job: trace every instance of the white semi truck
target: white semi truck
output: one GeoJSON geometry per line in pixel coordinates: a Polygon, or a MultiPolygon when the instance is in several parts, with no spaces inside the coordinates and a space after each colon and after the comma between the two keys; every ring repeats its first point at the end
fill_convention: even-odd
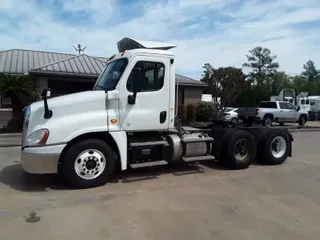
{"type": "Polygon", "coordinates": [[[178,125],[176,119],[175,58],[174,53],[169,50],[175,46],[170,44],[138,41],[130,38],[124,38],[117,43],[119,54],[115,55],[109,59],[103,71],[97,80],[93,90],[51,98],[49,90],[45,89],[42,94],[43,99],[28,106],[25,110],[21,156],[22,166],[26,172],[34,174],[45,174],[60,173],[68,185],[75,188],[84,188],[93,187],[105,184],[117,166],[123,171],[129,167],[134,168],[194,161],[209,160],[217,160],[233,169],[240,169],[247,168],[256,158],[270,164],[282,164],[291,154],[293,137],[286,129],[252,128],[231,128],[214,125],[207,129],[184,128],[178,125]]]}

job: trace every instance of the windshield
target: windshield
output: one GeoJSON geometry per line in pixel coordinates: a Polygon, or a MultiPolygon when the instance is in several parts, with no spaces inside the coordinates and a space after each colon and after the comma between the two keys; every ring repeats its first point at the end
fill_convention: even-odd
{"type": "Polygon", "coordinates": [[[109,63],[108,64],[105,68],[102,74],[100,75],[94,88],[94,90],[114,90],[117,85],[128,63],[128,59],[126,58],[123,58],[116,60],[109,63]]]}

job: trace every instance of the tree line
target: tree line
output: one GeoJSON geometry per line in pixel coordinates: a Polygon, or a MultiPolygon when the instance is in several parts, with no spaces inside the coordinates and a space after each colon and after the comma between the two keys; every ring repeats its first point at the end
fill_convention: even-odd
{"type": "Polygon", "coordinates": [[[250,53],[246,55],[247,61],[242,66],[250,70],[248,74],[244,74],[242,68],[228,67],[222,67],[216,68],[209,63],[205,63],[203,67],[202,81],[208,84],[208,86],[204,91],[204,93],[212,95],[215,100],[219,97],[221,100],[220,109],[228,105],[239,106],[256,106],[262,101],[271,99],[269,96],[278,95],[283,88],[294,88],[297,95],[301,92],[309,92],[310,95],[320,95],[320,71],[316,66],[314,62],[310,60],[303,65],[303,70],[300,74],[292,76],[283,71],[279,71],[279,64],[276,60],[276,55],[272,55],[271,51],[267,48],[258,46],[248,51],[250,53]]]}

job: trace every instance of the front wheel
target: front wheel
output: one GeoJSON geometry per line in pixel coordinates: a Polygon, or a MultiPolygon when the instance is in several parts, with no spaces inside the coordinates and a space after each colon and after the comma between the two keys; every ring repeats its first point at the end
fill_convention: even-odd
{"type": "Polygon", "coordinates": [[[115,157],[113,152],[110,146],[105,142],[101,140],[97,139],[87,139],[78,142],[70,146],[63,156],[61,170],[62,177],[69,186],[75,188],[89,188],[99,186],[105,184],[114,170],[115,164],[115,157]]]}

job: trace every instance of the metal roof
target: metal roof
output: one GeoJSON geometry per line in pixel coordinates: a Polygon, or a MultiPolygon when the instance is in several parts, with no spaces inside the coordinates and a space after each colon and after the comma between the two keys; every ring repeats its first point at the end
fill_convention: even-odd
{"type": "MultiPolygon", "coordinates": [[[[13,74],[26,74],[30,72],[32,74],[40,74],[47,75],[45,74],[58,75],[67,75],[87,77],[97,77],[103,69],[104,65],[108,59],[103,57],[95,57],[84,54],[79,55],[62,53],[27,50],[19,49],[12,49],[14,50],[0,51],[0,73],[13,74]]],[[[179,85],[204,87],[208,85],[203,82],[186,77],[176,73],[176,81],[179,85]]]]}
{"type": "Polygon", "coordinates": [[[0,72],[10,74],[23,74],[28,73],[30,69],[36,68],[40,66],[54,62],[60,61],[64,59],[69,58],[76,55],[69,54],[50,52],[37,51],[18,49],[12,49],[14,50],[0,51],[0,72]]]}
{"type": "Polygon", "coordinates": [[[185,76],[179,75],[181,74],[177,74],[175,75],[176,81],[176,83],[177,81],[179,85],[185,85],[196,86],[194,85],[201,86],[207,86],[207,84],[201,81],[195,80],[185,76]]]}
{"type": "Polygon", "coordinates": [[[72,57],[59,61],[47,64],[34,69],[30,69],[30,73],[38,73],[55,74],[59,74],[59,73],[64,75],[68,74],[73,75],[82,75],[96,77],[100,74],[104,67],[106,62],[93,57],[89,56],[85,54],[73,56],[72,57]]]}

